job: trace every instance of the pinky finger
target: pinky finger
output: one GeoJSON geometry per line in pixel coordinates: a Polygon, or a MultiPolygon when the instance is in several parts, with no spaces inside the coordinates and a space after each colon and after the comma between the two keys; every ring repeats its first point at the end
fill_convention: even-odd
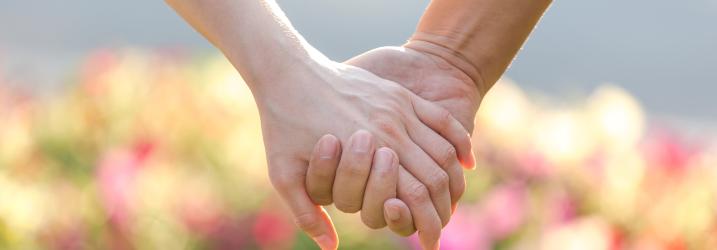
{"type": "Polygon", "coordinates": [[[411,235],[416,232],[411,213],[408,207],[404,202],[396,198],[392,198],[385,201],[384,206],[384,216],[389,228],[395,233],[402,236],[407,236],[411,235]]]}

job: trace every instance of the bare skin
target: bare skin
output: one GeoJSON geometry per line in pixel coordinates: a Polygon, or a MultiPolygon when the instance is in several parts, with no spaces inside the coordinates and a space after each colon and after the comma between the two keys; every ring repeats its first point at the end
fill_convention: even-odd
{"type": "Polygon", "coordinates": [[[444,59],[435,55],[403,47],[382,47],[369,51],[349,60],[345,63],[365,69],[381,77],[398,83],[417,95],[449,111],[463,126],[467,130],[472,134],[475,116],[483,96],[474,82],[467,74],[444,59]]]}
{"type": "MultiPolygon", "coordinates": [[[[461,194],[464,189],[463,175],[459,162],[472,162],[468,132],[446,110],[419,97],[397,83],[383,79],[361,68],[331,61],[313,48],[294,30],[274,1],[193,0],[168,0],[169,4],[196,29],[221,50],[241,74],[254,95],[260,113],[271,182],[291,209],[298,225],[324,249],[335,249],[339,241],[326,213],[308,197],[304,183],[313,144],[326,132],[335,135],[342,145],[350,145],[351,155],[363,156],[364,162],[371,162],[375,147],[387,146],[395,150],[399,160],[398,197],[407,202],[424,247],[436,249],[441,227],[447,223],[451,214],[452,194],[461,194]],[[368,131],[352,138],[350,133],[360,129],[368,131]]],[[[336,176],[342,185],[333,187],[338,208],[345,212],[357,212],[362,208],[364,187],[370,172],[353,161],[340,161],[336,176]]]]}
{"type": "MultiPolygon", "coordinates": [[[[450,111],[467,130],[472,131],[474,118],[482,97],[473,81],[463,72],[439,57],[410,49],[399,47],[383,47],[365,53],[349,60],[345,63],[366,69],[382,77],[395,81],[420,96],[450,111]]],[[[344,181],[335,177],[339,161],[350,161],[371,172],[365,179],[365,188],[361,213],[362,222],[371,228],[381,228],[387,226],[394,232],[404,237],[416,233],[411,212],[405,202],[413,202],[402,198],[408,196],[406,191],[395,186],[402,178],[392,181],[383,171],[375,169],[383,167],[377,161],[375,156],[373,162],[369,159],[357,160],[361,157],[345,152],[339,160],[338,155],[323,159],[317,155],[320,147],[332,152],[341,151],[341,144],[330,135],[325,135],[316,145],[316,150],[307,171],[306,184],[308,194],[316,204],[327,205],[332,203],[335,197],[341,197],[343,193],[334,193],[334,184],[338,185],[344,181]],[[403,196],[397,196],[401,191],[405,192],[403,196]],[[374,177],[377,173],[381,177],[374,177]],[[378,179],[382,181],[371,181],[378,179]]],[[[451,193],[453,211],[462,193],[451,193]]],[[[406,178],[408,183],[413,183],[416,179],[406,178]]],[[[466,166],[475,166],[469,162],[466,166]]],[[[380,150],[391,150],[386,147],[380,150]]]]}
{"type": "MultiPolygon", "coordinates": [[[[455,0],[434,0],[422,18],[417,30],[408,43],[401,47],[384,47],[375,49],[348,60],[346,63],[365,69],[381,77],[397,82],[421,97],[448,110],[471,133],[476,112],[484,95],[506,69],[549,4],[549,0],[525,2],[514,0],[455,0]]],[[[411,234],[416,231],[410,224],[411,212],[401,200],[381,196],[389,191],[377,191],[388,187],[367,182],[364,200],[379,199],[368,203],[362,210],[362,220],[371,227],[388,225],[391,230],[401,235],[411,234]],[[376,218],[381,199],[386,200],[383,204],[384,214],[384,222],[376,218]],[[385,211],[393,211],[392,216],[385,211]]],[[[310,197],[331,197],[331,183],[311,176],[323,171],[333,176],[331,169],[337,167],[326,164],[320,168],[310,166],[307,175],[307,184],[310,197]]],[[[453,195],[453,207],[461,195],[453,195]]],[[[364,163],[362,167],[373,168],[370,163],[364,163]]],[[[341,147],[337,144],[326,143],[334,147],[341,147]]],[[[329,203],[330,199],[324,198],[324,204],[329,203]]]]}
{"type": "Polygon", "coordinates": [[[272,183],[290,206],[299,226],[311,236],[323,249],[335,249],[339,242],[327,214],[317,204],[335,203],[344,212],[362,212],[363,223],[373,228],[387,226],[403,236],[418,229],[422,247],[437,250],[441,227],[445,225],[465,186],[460,165],[471,168],[474,162],[467,131],[472,131],[473,118],[482,97],[505,70],[551,1],[545,0],[524,2],[517,0],[433,0],[423,17],[416,32],[404,47],[382,48],[365,53],[343,64],[330,61],[309,45],[292,27],[274,1],[186,0],[166,0],[175,10],[222,51],[242,75],[253,92],[260,111],[272,183]],[[318,140],[317,148],[311,152],[307,146],[318,140]],[[335,153],[328,157],[321,152],[335,153]],[[327,133],[334,136],[320,136],[327,133]]]}

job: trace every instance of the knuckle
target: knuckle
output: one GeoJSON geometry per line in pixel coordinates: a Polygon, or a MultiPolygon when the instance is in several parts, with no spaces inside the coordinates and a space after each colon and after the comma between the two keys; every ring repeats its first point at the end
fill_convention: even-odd
{"type": "Polygon", "coordinates": [[[295,222],[298,227],[304,231],[309,232],[315,232],[319,230],[321,225],[320,219],[315,215],[311,213],[306,213],[298,215],[295,219],[295,222]]]}
{"type": "Polygon", "coordinates": [[[393,230],[391,230],[400,236],[405,237],[407,237],[412,235],[417,231],[414,227],[407,225],[400,228],[393,230]]]}
{"type": "Polygon", "coordinates": [[[310,198],[314,204],[321,205],[329,205],[333,202],[332,197],[332,193],[330,189],[326,190],[325,189],[327,188],[320,187],[316,187],[311,185],[307,185],[307,192],[310,198]]]}
{"type": "Polygon", "coordinates": [[[402,131],[400,127],[391,119],[387,118],[375,118],[372,122],[378,131],[382,134],[389,138],[394,140],[398,140],[401,136],[402,135],[401,131],[402,131]]]}
{"type": "Polygon", "coordinates": [[[310,197],[312,201],[313,202],[318,205],[325,206],[329,205],[333,202],[331,196],[328,196],[320,195],[318,196],[312,196],[310,197]]]}
{"type": "Polygon", "coordinates": [[[448,167],[452,164],[456,162],[457,162],[457,155],[455,147],[449,144],[444,147],[444,148],[439,156],[438,160],[438,164],[444,168],[444,169],[448,167]]]}
{"type": "Polygon", "coordinates": [[[403,97],[407,96],[406,90],[405,88],[394,83],[395,84],[387,84],[386,87],[386,92],[394,96],[403,97]]]}
{"type": "Polygon", "coordinates": [[[403,100],[410,101],[412,97],[411,94],[411,92],[409,91],[404,87],[396,85],[395,88],[394,92],[397,97],[402,98],[398,100],[403,100]]]}
{"type": "Polygon", "coordinates": [[[451,115],[447,110],[440,108],[439,108],[435,118],[436,120],[436,124],[437,128],[436,129],[440,131],[444,131],[449,128],[450,125],[452,120],[453,119],[451,115]]]}
{"type": "Polygon", "coordinates": [[[407,199],[408,199],[416,203],[420,203],[428,201],[430,199],[429,194],[427,189],[423,184],[419,183],[414,183],[408,188],[407,199]]]}
{"type": "Polygon", "coordinates": [[[400,101],[394,99],[390,99],[385,102],[386,107],[385,111],[388,112],[397,112],[402,110],[402,106],[404,105],[401,105],[400,101]]]}
{"type": "Polygon", "coordinates": [[[312,175],[318,179],[324,180],[328,180],[333,179],[335,174],[334,171],[326,167],[318,167],[320,168],[315,168],[315,170],[311,172],[312,175]]]}
{"type": "Polygon", "coordinates": [[[361,204],[351,203],[352,202],[341,201],[341,203],[339,200],[335,201],[335,207],[339,210],[345,213],[355,213],[361,210],[361,204]]]}
{"type": "Polygon", "coordinates": [[[428,189],[434,192],[439,192],[448,188],[449,180],[447,173],[441,170],[442,171],[437,171],[433,174],[431,176],[427,184],[428,185],[428,189]]]}
{"type": "Polygon", "coordinates": [[[446,226],[450,221],[450,210],[449,210],[445,212],[448,214],[446,215],[441,215],[439,214],[441,221],[441,226],[442,228],[446,226]]]}
{"type": "Polygon", "coordinates": [[[461,181],[457,182],[456,186],[452,191],[451,189],[452,199],[455,203],[456,202],[462,197],[465,192],[465,183],[464,181],[461,181]]]}
{"type": "Polygon", "coordinates": [[[270,176],[270,179],[273,186],[278,190],[287,190],[294,187],[295,185],[295,179],[281,171],[273,171],[270,176]]]}
{"type": "Polygon", "coordinates": [[[368,227],[372,229],[379,229],[384,227],[387,225],[383,219],[381,218],[379,219],[374,216],[370,216],[368,213],[362,212],[361,215],[361,219],[364,224],[368,227]]]}
{"type": "Polygon", "coordinates": [[[368,174],[369,170],[370,169],[361,166],[358,161],[344,165],[346,166],[343,169],[343,171],[349,178],[354,179],[362,177],[364,177],[368,174]]]}

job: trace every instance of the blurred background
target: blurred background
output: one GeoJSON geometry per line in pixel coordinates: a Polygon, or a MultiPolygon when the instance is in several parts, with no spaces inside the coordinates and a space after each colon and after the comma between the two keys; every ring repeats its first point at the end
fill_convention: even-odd
{"type": "MultiPolygon", "coordinates": [[[[227,61],[161,1],[99,1],[44,2],[0,1],[0,249],[316,249],[312,242],[296,229],[268,182],[257,113],[250,93],[227,61]]],[[[482,103],[476,123],[475,146],[480,163],[477,171],[467,172],[468,191],[442,238],[444,249],[717,249],[717,99],[717,48],[717,0],[693,0],[680,3],[642,0],[614,1],[561,1],[553,4],[507,73],[482,103]]],[[[378,46],[402,44],[409,36],[428,1],[379,1],[279,0],[282,7],[298,30],[316,47],[335,60],[342,60],[378,46]]],[[[415,249],[415,239],[394,237],[386,230],[367,230],[356,215],[344,215],[332,210],[344,249],[415,249]]]]}

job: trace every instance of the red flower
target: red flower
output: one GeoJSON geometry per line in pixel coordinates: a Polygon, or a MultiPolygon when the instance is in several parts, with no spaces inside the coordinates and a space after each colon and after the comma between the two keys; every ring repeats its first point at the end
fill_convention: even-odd
{"type": "Polygon", "coordinates": [[[294,224],[283,214],[279,212],[266,209],[264,209],[256,217],[253,228],[253,236],[258,245],[263,249],[289,249],[292,244],[296,232],[294,224]]]}

